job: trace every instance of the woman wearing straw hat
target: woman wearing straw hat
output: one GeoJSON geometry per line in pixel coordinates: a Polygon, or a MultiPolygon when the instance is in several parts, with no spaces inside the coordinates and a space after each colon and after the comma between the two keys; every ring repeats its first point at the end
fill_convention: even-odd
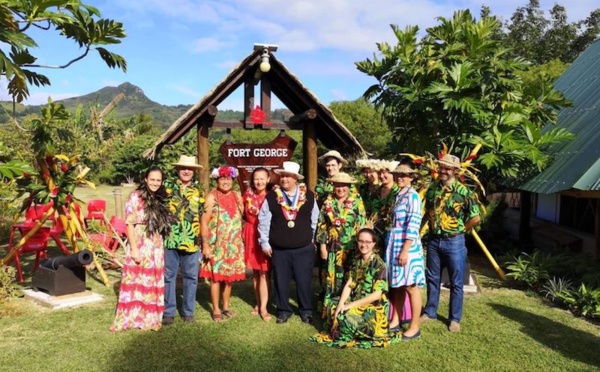
{"type": "Polygon", "coordinates": [[[384,259],[387,239],[387,235],[391,227],[391,219],[392,209],[400,189],[396,183],[392,172],[393,172],[400,162],[397,161],[377,160],[373,162],[373,168],[378,171],[379,178],[381,182],[378,192],[377,198],[373,202],[372,219],[375,220],[374,229],[378,233],[379,249],[379,253],[384,259]]]}
{"type": "Polygon", "coordinates": [[[378,172],[373,167],[373,163],[374,159],[358,159],[356,162],[356,167],[361,170],[365,180],[358,188],[358,192],[362,199],[365,209],[367,219],[371,217],[374,208],[373,206],[374,202],[378,197],[378,193],[380,184],[378,172]]]}
{"type": "Polygon", "coordinates": [[[212,317],[215,322],[219,322],[237,315],[230,308],[230,299],[232,282],[245,280],[244,247],[242,237],[242,218],[243,206],[241,196],[232,189],[234,181],[238,175],[237,169],[230,166],[223,166],[212,171],[211,176],[217,183],[217,187],[210,192],[206,199],[204,211],[201,219],[203,236],[202,241],[204,260],[200,274],[201,278],[208,278],[211,282],[210,291],[211,301],[213,308],[212,317]],[[221,312],[220,303],[221,289],[223,294],[223,307],[221,312]]]}
{"type": "Polygon", "coordinates": [[[397,183],[400,189],[392,212],[392,225],[387,245],[385,258],[391,293],[391,297],[393,301],[393,311],[390,323],[390,332],[400,332],[400,322],[403,317],[404,303],[408,293],[410,303],[411,319],[408,329],[402,334],[402,340],[406,341],[420,338],[419,320],[422,303],[421,295],[419,287],[425,287],[425,275],[423,250],[420,238],[420,226],[422,219],[422,203],[418,193],[411,187],[412,181],[418,173],[409,166],[401,163],[393,172],[397,177],[397,183]]]}
{"type": "MultiPolygon", "coordinates": [[[[356,246],[356,233],[359,227],[365,224],[365,213],[361,198],[350,195],[350,186],[356,183],[355,179],[346,173],[340,172],[326,180],[333,184],[333,192],[327,196],[320,211],[316,236],[316,240],[319,245],[320,258],[326,262],[326,266],[321,271],[322,292],[320,297],[323,305],[322,317],[325,319],[331,313],[328,309],[331,304],[331,299],[340,295],[344,279],[353,258],[353,251],[356,246]]],[[[326,326],[330,326],[330,318],[326,326]]]]}

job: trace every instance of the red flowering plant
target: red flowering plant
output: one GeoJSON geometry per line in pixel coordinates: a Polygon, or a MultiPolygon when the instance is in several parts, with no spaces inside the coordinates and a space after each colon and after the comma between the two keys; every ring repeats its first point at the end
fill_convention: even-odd
{"type": "MultiPolygon", "coordinates": [[[[37,222],[35,226],[6,256],[2,262],[5,264],[10,261],[16,252],[28,238],[32,235],[50,218],[56,213],[74,252],[78,251],[77,236],[81,236],[84,240],[85,245],[93,251],[89,238],[83,229],[76,211],[75,203],[76,199],[73,194],[78,184],[85,184],[95,189],[94,184],[84,179],[89,170],[81,165],[77,156],[68,156],[56,153],[54,138],[60,138],[67,141],[72,138],[72,133],[61,124],[70,117],[63,104],[50,102],[41,109],[41,118],[32,120],[32,148],[36,162],[36,170],[28,169],[22,172],[19,183],[19,197],[25,194],[30,194],[24,199],[21,209],[22,213],[33,204],[40,204],[49,206],[42,219],[37,222]]],[[[94,262],[106,286],[110,284],[102,268],[94,257],[94,262]]]]}

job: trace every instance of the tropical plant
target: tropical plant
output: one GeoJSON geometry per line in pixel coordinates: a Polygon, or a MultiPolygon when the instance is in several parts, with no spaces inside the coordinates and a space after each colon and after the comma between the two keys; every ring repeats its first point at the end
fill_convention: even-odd
{"type": "Polygon", "coordinates": [[[562,258],[556,255],[535,251],[533,254],[523,253],[519,256],[515,257],[513,261],[508,263],[507,269],[510,271],[507,276],[515,281],[520,286],[524,286],[534,290],[539,289],[542,284],[551,277],[549,274],[555,266],[562,258]]]}
{"type": "Polygon", "coordinates": [[[600,288],[588,288],[583,282],[578,289],[570,291],[564,292],[562,299],[571,311],[577,316],[582,316],[591,318],[600,317],[600,288]]]}
{"type": "Polygon", "coordinates": [[[103,61],[111,68],[119,68],[126,72],[127,64],[123,57],[106,49],[105,45],[118,44],[126,36],[122,23],[102,18],[99,10],[78,0],[10,0],[0,2],[0,75],[8,80],[8,92],[16,102],[21,102],[29,96],[29,85],[43,86],[50,85],[50,80],[46,76],[33,71],[40,68],[66,68],[87,56],[92,48],[96,50],[103,61]],[[80,55],[58,65],[47,65],[36,63],[37,58],[31,53],[31,49],[39,46],[33,37],[39,32],[45,32],[50,30],[57,31],[60,36],[72,40],[77,44],[81,51],[80,55]]]}
{"type": "Polygon", "coordinates": [[[545,297],[557,305],[564,306],[565,304],[564,298],[568,296],[573,287],[571,281],[567,279],[553,277],[553,278],[548,280],[546,284],[542,288],[540,293],[545,297]]]}
{"type": "Polygon", "coordinates": [[[336,117],[341,122],[353,133],[357,135],[363,147],[376,158],[383,158],[387,153],[391,139],[389,129],[384,121],[380,112],[369,102],[362,98],[352,101],[335,101],[330,104],[329,107],[336,117]]]}
{"type": "Polygon", "coordinates": [[[396,148],[414,153],[437,152],[443,142],[448,144],[451,152],[458,153],[463,159],[469,154],[471,145],[478,144],[483,146],[477,162],[484,167],[487,182],[496,182],[510,178],[515,179],[546,166],[551,158],[547,148],[552,144],[570,139],[572,135],[563,129],[552,128],[541,130],[547,124],[556,123],[558,109],[569,105],[568,101],[554,89],[549,78],[536,80],[536,85],[526,87],[518,75],[530,66],[524,59],[509,57],[508,50],[495,37],[502,26],[495,17],[483,17],[477,22],[468,10],[455,12],[451,19],[439,17],[439,24],[426,30],[426,35],[417,42],[419,30],[417,26],[409,26],[402,30],[392,24],[397,44],[392,46],[385,42],[376,44],[381,56],[355,63],[359,70],[377,80],[364,94],[365,98],[372,100],[382,113],[391,130],[396,148]]]}

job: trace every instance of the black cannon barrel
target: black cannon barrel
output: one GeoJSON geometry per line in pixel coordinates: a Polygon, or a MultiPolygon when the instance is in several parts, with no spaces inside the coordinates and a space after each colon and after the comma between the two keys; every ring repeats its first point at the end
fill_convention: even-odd
{"type": "Polygon", "coordinates": [[[40,264],[43,267],[53,270],[57,270],[59,266],[64,266],[67,268],[72,268],[80,266],[84,266],[90,264],[93,259],[92,252],[86,249],[68,256],[63,256],[48,258],[41,261],[40,264]]]}

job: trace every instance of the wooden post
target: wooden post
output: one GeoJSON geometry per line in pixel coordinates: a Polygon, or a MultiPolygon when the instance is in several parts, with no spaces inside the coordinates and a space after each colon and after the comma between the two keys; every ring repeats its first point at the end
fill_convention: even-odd
{"type": "Polygon", "coordinates": [[[209,190],[209,177],[210,171],[209,156],[209,123],[205,120],[201,120],[197,124],[197,143],[198,163],[204,168],[199,171],[199,180],[203,190],[206,192],[209,190]]]}
{"type": "Polygon", "coordinates": [[[304,172],[307,187],[312,191],[314,191],[317,183],[318,170],[317,147],[317,140],[315,122],[311,120],[305,122],[305,127],[303,131],[303,152],[304,172]]]}
{"type": "Polygon", "coordinates": [[[123,211],[122,194],[122,190],[120,189],[114,189],[113,191],[115,206],[115,214],[117,218],[122,219],[123,217],[123,211]]]}
{"type": "Polygon", "coordinates": [[[262,111],[266,113],[267,117],[267,121],[271,119],[271,84],[269,80],[263,75],[261,79],[261,90],[260,103],[262,111]]]}
{"type": "Polygon", "coordinates": [[[519,241],[522,243],[529,243],[531,239],[530,218],[531,220],[531,192],[525,191],[521,191],[520,199],[521,205],[520,209],[519,232],[519,241]]]}
{"type": "Polygon", "coordinates": [[[251,124],[246,122],[250,116],[251,110],[255,108],[254,97],[254,83],[252,77],[246,79],[244,83],[244,127],[247,129],[253,129],[253,125],[249,125],[251,124]]]}

